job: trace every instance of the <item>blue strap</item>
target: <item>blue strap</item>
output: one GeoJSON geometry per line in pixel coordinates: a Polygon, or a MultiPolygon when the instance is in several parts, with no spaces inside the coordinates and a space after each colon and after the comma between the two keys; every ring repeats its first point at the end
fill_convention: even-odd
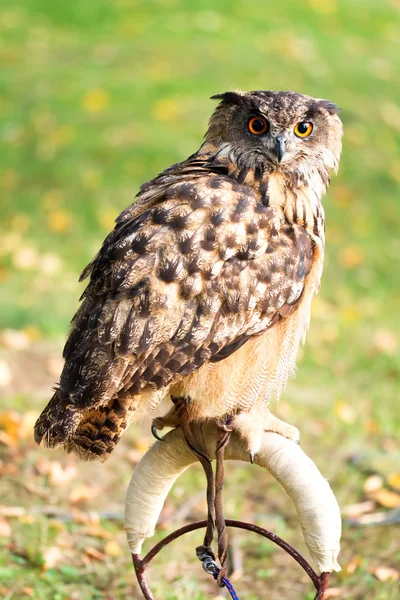
{"type": "MultiPolygon", "coordinates": [[[[239,598],[233,586],[228,578],[225,577],[221,579],[222,582],[229,592],[232,599],[233,600],[239,600],[239,598]]],[[[215,580],[217,579],[219,570],[216,569],[213,574],[213,576],[215,580]]]]}

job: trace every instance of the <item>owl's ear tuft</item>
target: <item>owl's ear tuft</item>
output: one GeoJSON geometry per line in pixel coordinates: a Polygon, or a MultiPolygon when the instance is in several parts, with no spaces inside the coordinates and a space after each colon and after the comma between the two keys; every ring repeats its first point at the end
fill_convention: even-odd
{"type": "Polygon", "coordinates": [[[211,96],[211,99],[215,99],[220,100],[224,103],[226,104],[237,105],[242,104],[244,99],[244,95],[242,92],[238,91],[229,91],[231,92],[227,92],[211,96]]]}
{"type": "Polygon", "coordinates": [[[332,102],[328,100],[319,100],[318,103],[320,107],[326,109],[329,114],[334,115],[338,114],[341,110],[341,108],[340,108],[332,102]]]}

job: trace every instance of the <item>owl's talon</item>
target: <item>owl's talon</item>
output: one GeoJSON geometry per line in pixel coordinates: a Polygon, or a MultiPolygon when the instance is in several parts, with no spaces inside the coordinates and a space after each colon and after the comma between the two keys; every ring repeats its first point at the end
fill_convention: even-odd
{"type": "Polygon", "coordinates": [[[249,456],[251,465],[252,464],[254,464],[255,453],[253,451],[249,451],[249,456]]]}
{"type": "Polygon", "coordinates": [[[153,420],[153,422],[151,426],[151,432],[154,438],[159,441],[164,441],[164,439],[158,435],[158,430],[159,430],[153,420]]]}

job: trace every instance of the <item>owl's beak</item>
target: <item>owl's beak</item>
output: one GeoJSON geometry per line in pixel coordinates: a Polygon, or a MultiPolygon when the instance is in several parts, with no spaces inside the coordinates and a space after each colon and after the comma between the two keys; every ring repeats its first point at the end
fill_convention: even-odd
{"type": "Polygon", "coordinates": [[[279,136],[276,138],[275,147],[275,153],[278,159],[278,162],[281,162],[285,152],[286,146],[286,140],[283,136],[279,136]]]}

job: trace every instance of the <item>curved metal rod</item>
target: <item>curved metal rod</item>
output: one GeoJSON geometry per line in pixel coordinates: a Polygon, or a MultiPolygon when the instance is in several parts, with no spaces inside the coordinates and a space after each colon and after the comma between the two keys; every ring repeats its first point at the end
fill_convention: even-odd
{"type": "MultiPolygon", "coordinates": [[[[251,531],[268,539],[286,551],[303,569],[311,579],[317,591],[314,600],[323,600],[329,583],[330,573],[323,573],[319,576],[303,556],[294,549],[291,545],[275,534],[267,530],[256,525],[247,523],[240,521],[227,519],[225,522],[227,527],[231,527],[251,531]]],[[[163,548],[180,537],[190,532],[207,527],[207,521],[204,520],[184,526],[170,534],[154,546],[146,555],[143,559],[137,554],[132,554],[132,558],[138,582],[142,591],[143,595],[146,600],[155,600],[149,587],[144,573],[148,565],[163,548]]]]}

